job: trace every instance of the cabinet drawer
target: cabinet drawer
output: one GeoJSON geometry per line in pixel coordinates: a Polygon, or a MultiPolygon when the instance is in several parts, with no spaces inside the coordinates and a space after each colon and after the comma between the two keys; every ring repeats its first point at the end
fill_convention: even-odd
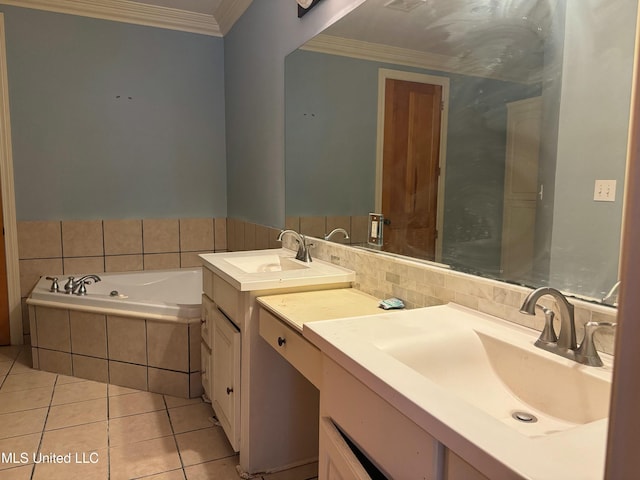
{"type": "Polygon", "coordinates": [[[213,300],[222,311],[238,326],[240,321],[239,305],[240,299],[240,292],[220,277],[214,274],[213,281],[213,300]]]}
{"type": "Polygon", "coordinates": [[[297,332],[266,310],[260,308],[259,327],[260,335],[281,355],[315,386],[320,390],[321,374],[321,355],[320,351],[297,332]]]}
{"type": "Polygon", "coordinates": [[[211,395],[212,361],[211,350],[203,340],[201,343],[201,379],[205,395],[208,399],[212,399],[211,395]]]}
{"type": "Polygon", "coordinates": [[[201,331],[201,335],[202,339],[206,344],[207,346],[211,347],[213,343],[213,309],[216,309],[215,305],[209,297],[203,294],[202,297],[202,310],[201,331]]]}
{"type": "Polygon", "coordinates": [[[206,267],[202,267],[202,274],[203,275],[202,282],[202,286],[204,294],[208,296],[211,299],[213,299],[213,289],[214,291],[213,281],[214,273],[206,267]]]}

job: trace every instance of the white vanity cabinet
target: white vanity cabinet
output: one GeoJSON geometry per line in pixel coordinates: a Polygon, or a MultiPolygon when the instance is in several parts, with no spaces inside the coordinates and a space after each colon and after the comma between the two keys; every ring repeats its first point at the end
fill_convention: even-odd
{"type": "MultiPolygon", "coordinates": [[[[279,257],[286,258],[295,265],[294,252],[286,250],[270,250],[203,254],[203,328],[209,332],[210,340],[203,338],[203,358],[211,358],[203,376],[206,392],[212,400],[214,410],[232,446],[239,454],[241,475],[257,475],[273,472],[311,463],[317,461],[318,424],[316,415],[312,423],[308,422],[307,411],[319,408],[318,390],[260,336],[260,310],[257,300],[258,296],[326,289],[349,287],[355,276],[353,272],[318,260],[295,270],[279,271],[259,268],[247,272],[247,262],[275,261],[279,257]]],[[[288,348],[296,341],[290,337],[288,348]]]]}
{"type": "Polygon", "coordinates": [[[240,451],[240,413],[241,385],[240,381],[241,347],[240,331],[233,319],[227,316],[226,311],[237,317],[238,294],[227,284],[209,270],[203,269],[202,332],[201,356],[202,360],[202,382],[206,396],[211,400],[213,409],[225,432],[234,451],[240,451]]]}

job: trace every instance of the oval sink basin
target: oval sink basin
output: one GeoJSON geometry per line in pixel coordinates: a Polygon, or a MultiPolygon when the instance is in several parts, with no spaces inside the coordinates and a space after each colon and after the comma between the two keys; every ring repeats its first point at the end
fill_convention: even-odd
{"type": "Polygon", "coordinates": [[[247,273],[272,272],[293,270],[309,268],[309,265],[293,259],[273,254],[262,254],[258,255],[231,257],[226,257],[224,260],[234,266],[247,273]]]}

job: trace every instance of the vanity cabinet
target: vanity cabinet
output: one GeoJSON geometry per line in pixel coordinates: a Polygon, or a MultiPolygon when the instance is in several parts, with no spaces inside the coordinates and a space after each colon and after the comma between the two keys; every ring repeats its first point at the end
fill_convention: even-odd
{"type": "MultiPolygon", "coordinates": [[[[260,309],[257,300],[258,296],[350,287],[354,273],[317,261],[310,268],[329,272],[308,280],[282,280],[283,277],[296,275],[286,272],[246,273],[224,260],[255,256],[266,257],[263,251],[250,252],[246,251],[203,255],[203,332],[202,344],[204,373],[202,377],[205,391],[212,401],[213,408],[234,450],[239,452],[239,468],[241,475],[251,476],[269,473],[317,462],[318,429],[317,414],[319,407],[318,389],[260,336],[260,309]],[[309,411],[316,412],[310,421],[309,411]]],[[[296,351],[301,335],[297,340],[288,332],[275,331],[275,346],[279,337],[285,338],[286,352],[296,351]]],[[[293,255],[290,251],[273,250],[269,252],[270,257],[278,254],[293,255]]]]}
{"type": "Polygon", "coordinates": [[[237,306],[238,302],[237,293],[232,287],[207,269],[203,269],[202,326],[201,330],[202,338],[201,350],[202,366],[202,381],[205,394],[211,401],[215,413],[234,451],[240,451],[240,392],[241,344],[240,331],[233,319],[238,315],[237,306]]]}

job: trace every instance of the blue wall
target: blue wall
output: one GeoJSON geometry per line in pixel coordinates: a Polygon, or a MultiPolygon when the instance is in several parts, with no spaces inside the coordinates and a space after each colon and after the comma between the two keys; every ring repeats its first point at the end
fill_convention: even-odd
{"type": "Polygon", "coordinates": [[[324,0],[302,19],[297,18],[295,1],[287,0],[255,0],[225,38],[225,73],[227,125],[228,216],[276,227],[284,226],[285,213],[284,130],[284,96],[285,56],[364,0],[324,0]]]}
{"type": "Polygon", "coordinates": [[[224,86],[224,44],[221,38],[33,10],[1,6],[5,17],[17,215],[20,220],[226,216],[226,164],[224,86]]]}

